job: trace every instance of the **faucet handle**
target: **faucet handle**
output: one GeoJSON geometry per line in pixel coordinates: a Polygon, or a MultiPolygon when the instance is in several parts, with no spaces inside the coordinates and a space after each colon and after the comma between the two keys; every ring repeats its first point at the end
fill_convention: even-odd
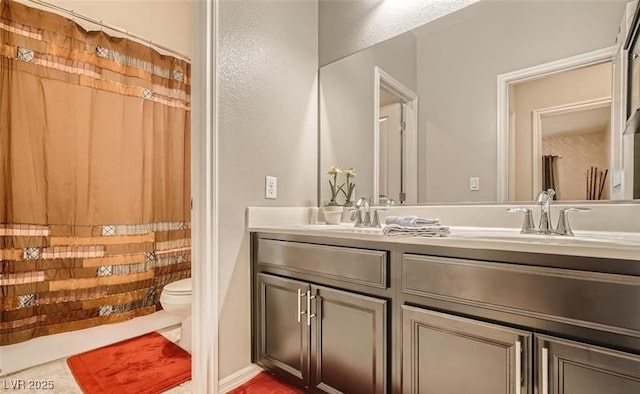
{"type": "Polygon", "coordinates": [[[355,227],[358,227],[362,225],[362,215],[360,209],[356,208],[352,208],[348,211],[351,212],[350,220],[355,222],[355,227]]]}
{"type": "Polygon", "coordinates": [[[559,211],[559,215],[558,222],[556,230],[553,232],[560,235],[573,236],[574,234],[570,226],[568,214],[571,212],[586,212],[592,210],[589,208],[567,207],[569,208],[564,208],[559,211]]]}
{"type": "Polygon", "coordinates": [[[525,234],[534,232],[533,220],[532,211],[530,208],[519,207],[515,208],[508,208],[507,211],[511,213],[516,212],[524,212],[525,214],[522,226],[521,233],[525,234]]]}
{"type": "Polygon", "coordinates": [[[379,214],[380,211],[387,211],[390,209],[388,208],[375,208],[374,211],[374,215],[372,223],[371,222],[372,227],[380,228],[381,226],[379,214]]]}

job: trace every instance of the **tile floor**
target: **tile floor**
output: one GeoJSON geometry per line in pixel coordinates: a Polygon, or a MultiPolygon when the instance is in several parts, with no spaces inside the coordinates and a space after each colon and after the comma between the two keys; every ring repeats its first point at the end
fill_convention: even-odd
{"type": "MultiPolygon", "coordinates": [[[[66,359],[60,359],[9,375],[0,377],[0,393],[11,392],[25,392],[20,390],[15,391],[10,388],[10,383],[11,379],[33,380],[54,380],[54,390],[28,391],[34,394],[45,393],[49,394],[54,393],[77,394],[82,394],[82,391],[77,384],[66,362],[66,359]]],[[[179,339],[180,333],[180,326],[174,326],[158,331],[168,339],[175,342],[179,339]]],[[[191,382],[188,381],[165,392],[165,394],[186,394],[191,393],[191,382]]]]}

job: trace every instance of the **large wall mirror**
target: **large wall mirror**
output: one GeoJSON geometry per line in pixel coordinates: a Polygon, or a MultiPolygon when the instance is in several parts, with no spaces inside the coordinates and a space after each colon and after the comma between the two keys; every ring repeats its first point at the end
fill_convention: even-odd
{"type": "Polygon", "coordinates": [[[637,3],[624,0],[574,1],[482,0],[470,6],[320,68],[320,205],[324,204],[330,193],[325,173],[333,165],[357,169],[356,196],[373,196],[375,203],[381,197],[408,204],[512,201],[530,201],[539,190],[554,187],[560,200],[633,200],[633,182],[640,183],[640,173],[633,174],[633,136],[622,135],[626,119],[624,37],[632,22],[637,3]]]}

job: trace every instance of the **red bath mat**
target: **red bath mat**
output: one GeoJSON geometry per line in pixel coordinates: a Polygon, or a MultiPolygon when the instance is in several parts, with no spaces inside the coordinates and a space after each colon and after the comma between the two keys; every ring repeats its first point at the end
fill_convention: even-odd
{"type": "Polygon", "coordinates": [[[156,332],[148,334],[70,357],[67,362],[76,380],[85,394],[153,394],[160,393],[191,379],[191,355],[186,351],[156,332]]]}
{"type": "Polygon", "coordinates": [[[228,394],[298,394],[305,393],[305,391],[294,387],[279,381],[267,372],[262,372],[242,385],[228,392],[228,394]]]}

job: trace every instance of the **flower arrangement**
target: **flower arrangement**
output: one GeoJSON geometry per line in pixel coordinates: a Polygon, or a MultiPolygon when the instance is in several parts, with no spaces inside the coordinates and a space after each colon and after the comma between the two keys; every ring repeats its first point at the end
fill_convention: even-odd
{"type": "Polygon", "coordinates": [[[346,178],[346,192],[343,188],[342,191],[345,197],[345,205],[349,206],[353,205],[353,194],[355,187],[355,183],[350,180],[356,176],[356,172],[354,168],[350,168],[342,171],[346,178]]]}
{"type": "Polygon", "coordinates": [[[329,182],[331,193],[331,198],[327,205],[330,206],[338,206],[337,198],[341,192],[345,197],[345,205],[353,205],[353,195],[355,187],[355,183],[351,180],[357,175],[355,169],[351,168],[344,170],[334,165],[330,167],[327,173],[330,177],[329,182]],[[338,175],[344,175],[347,181],[338,185],[338,175]]]}
{"type": "Polygon", "coordinates": [[[330,188],[331,192],[331,199],[327,205],[330,206],[335,206],[339,205],[336,200],[340,191],[344,191],[343,190],[344,183],[338,187],[337,180],[338,175],[343,173],[343,170],[333,164],[328,171],[327,174],[333,177],[333,182],[329,179],[330,188]]]}

